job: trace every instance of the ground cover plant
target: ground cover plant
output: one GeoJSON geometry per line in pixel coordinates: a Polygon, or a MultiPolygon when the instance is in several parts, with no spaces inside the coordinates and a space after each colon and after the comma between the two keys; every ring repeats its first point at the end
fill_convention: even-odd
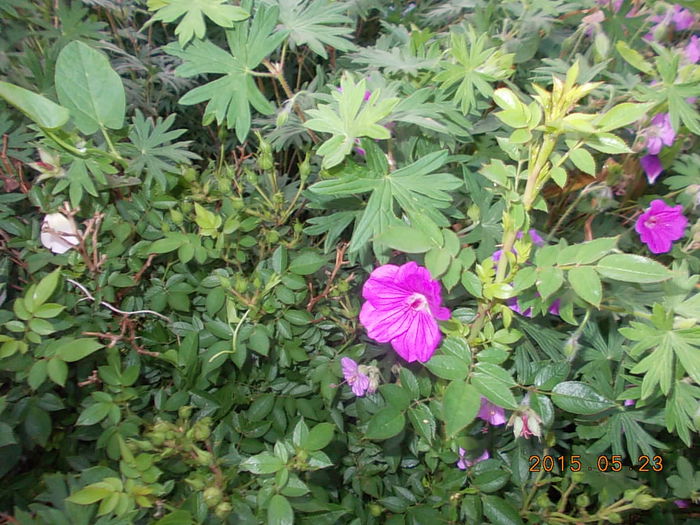
{"type": "Polygon", "coordinates": [[[674,3],[637,0],[461,0],[414,2],[350,0],[2,0],[0,14],[0,524],[42,525],[193,524],[473,524],[698,523],[700,488],[696,442],[700,423],[700,258],[700,114],[700,20],[697,0],[674,3]]]}

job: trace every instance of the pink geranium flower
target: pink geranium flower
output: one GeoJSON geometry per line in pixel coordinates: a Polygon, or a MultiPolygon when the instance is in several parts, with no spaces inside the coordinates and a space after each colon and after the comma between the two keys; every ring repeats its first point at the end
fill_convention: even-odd
{"type": "Polygon", "coordinates": [[[656,179],[663,171],[663,166],[658,156],[649,154],[650,155],[646,155],[640,159],[640,164],[645,172],[648,180],[650,184],[655,183],[656,179]]]}
{"type": "Polygon", "coordinates": [[[684,49],[683,53],[685,58],[688,63],[693,64],[697,64],[700,59],[700,39],[697,35],[693,35],[684,49]]]}
{"type": "Polygon", "coordinates": [[[683,237],[684,231],[688,224],[688,220],[684,216],[682,212],[683,208],[681,205],[673,206],[669,206],[662,200],[656,198],[638,219],[635,226],[635,230],[640,234],[641,241],[648,245],[650,251],[655,254],[664,253],[670,251],[673,242],[683,237]]]}
{"type": "Polygon", "coordinates": [[[381,343],[390,343],[396,352],[408,362],[418,361],[427,362],[433,355],[442,338],[438,325],[438,320],[448,320],[451,314],[449,310],[442,306],[441,287],[439,282],[431,278],[429,271],[412,261],[401,266],[388,264],[376,268],[365,283],[363,289],[363,296],[366,301],[363,305],[360,314],[360,321],[367,330],[369,337],[381,343]]]}
{"type": "Polygon", "coordinates": [[[645,138],[648,154],[640,159],[640,163],[645,172],[650,183],[654,183],[657,178],[664,170],[658,155],[664,146],[671,146],[675,140],[676,134],[671,124],[669,113],[660,113],[653,118],[649,127],[640,134],[645,138]]]}
{"type": "Polygon", "coordinates": [[[693,14],[690,10],[684,8],[678,4],[673,5],[673,10],[672,20],[675,25],[677,31],[683,31],[690,28],[694,23],[695,18],[693,14]]]}
{"type": "Polygon", "coordinates": [[[492,403],[486,398],[482,396],[481,401],[481,406],[477,416],[483,420],[486,421],[495,426],[504,424],[506,421],[504,408],[498,406],[492,403]]]}
{"type": "Polygon", "coordinates": [[[370,381],[369,376],[361,372],[357,363],[352,359],[344,356],[341,360],[342,369],[344,377],[347,383],[351,388],[353,392],[356,396],[364,396],[370,387],[370,381]]]}
{"type": "Polygon", "coordinates": [[[459,459],[457,462],[457,467],[462,470],[465,470],[470,467],[480,462],[490,458],[490,453],[486,450],[478,457],[470,460],[466,456],[467,451],[463,448],[459,447],[459,459]]]}

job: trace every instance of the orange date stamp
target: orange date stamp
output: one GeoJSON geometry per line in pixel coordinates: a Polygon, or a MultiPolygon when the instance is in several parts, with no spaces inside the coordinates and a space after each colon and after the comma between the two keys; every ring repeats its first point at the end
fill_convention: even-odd
{"type": "Polygon", "coordinates": [[[530,466],[528,471],[533,472],[552,472],[557,466],[561,472],[568,470],[575,472],[579,472],[583,470],[591,471],[596,470],[602,472],[619,472],[626,468],[631,471],[646,472],[658,472],[663,471],[664,466],[662,457],[657,455],[652,457],[644,455],[639,456],[636,465],[623,465],[621,455],[604,456],[604,455],[598,456],[596,463],[593,465],[584,465],[582,464],[580,455],[562,456],[555,456],[547,455],[543,456],[533,455],[529,457],[530,466]]]}

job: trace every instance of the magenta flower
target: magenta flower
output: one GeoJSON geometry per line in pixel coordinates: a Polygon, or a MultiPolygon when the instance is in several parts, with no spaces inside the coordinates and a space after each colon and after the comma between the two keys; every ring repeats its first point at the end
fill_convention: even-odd
{"type": "Polygon", "coordinates": [[[625,399],[623,405],[626,406],[635,406],[636,402],[634,399],[627,399],[626,401],[625,399]]]}
{"type": "Polygon", "coordinates": [[[640,164],[645,172],[647,177],[650,184],[653,184],[657,178],[663,171],[663,166],[658,156],[649,154],[650,155],[646,155],[640,159],[640,164]]]}
{"type": "Polygon", "coordinates": [[[356,396],[364,396],[370,387],[370,377],[361,372],[357,363],[352,359],[344,356],[341,360],[342,369],[344,377],[347,383],[351,388],[353,392],[356,396]]]}
{"type": "Polygon", "coordinates": [[[649,127],[641,133],[645,137],[648,154],[640,159],[640,163],[645,172],[650,183],[654,183],[656,179],[664,170],[658,155],[664,146],[671,146],[675,140],[676,134],[671,124],[669,113],[660,113],[653,118],[649,127]]]}
{"type": "Polygon", "coordinates": [[[697,35],[693,35],[684,49],[683,53],[685,58],[687,62],[693,64],[697,64],[700,59],[700,39],[697,35]]]}
{"type": "Polygon", "coordinates": [[[688,224],[688,220],[684,216],[682,212],[683,208],[681,205],[673,206],[669,206],[662,200],[656,198],[638,219],[635,226],[635,230],[640,234],[641,241],[646,244],[651,252],[656,254],[663,253],[670,251],[673,242],[683,237],[684,231],[688,224]]]}
{"type": "Polygon", "coordinates": [[[669,113],[660,113],[653,117],[650,125],[644,133],[646,137],[646,147],[649,153],[656,156],[661,150],[663,146],[671,146],[675,140],[676,134],[671,124],[669,113]]]}
{"type": "Polygon", "coordinates": [[[360,321],[367,330],[368,336],[380,343],[390,343],[397,353],[408,362],[418,361],[427,362],[433,355],[442,338],[437,321],[450,319],[450,310],[442,306],[441,287],[439,282],[431,278],[429,271],[412,261],[401,266],[388,264],[376,268],[365,283],[363,289],[363,296],[366,301],[363,305],[360,314],[360,321]]]}
{"type": "Polygon", "coordinates": [[[491,454],[486,450],[478,457],[471,460],[466,457],[467,451],[460,447],[459,450],[459,459],[457,462],[457,467],[462,470],[465,470],[470,467],[482,461],[489,459],[491,454]]]}
{"type": "Polygon", "coordinates": [[[689,503],[688,502],[684,500],[678,499],[679,500],[674,500],[674,504],[679,508],[684,509],[689,507],[689,503]]]}
{"type": "Polygon", "coordinates": [[[683,31],[690,28],[694,23],[695,18],[693,14],[690,10],[683,8],[680,4],[676,4],[672,7],[674,11],[672,16],[672,20],[676,27],[676,31],[683,31]]]}
{"type": "Polygon", "coordinates": [[[478,415],[476,416],[484,420],[495,426],[504,424],[506,421],[504,408],[498,406],[492,403],[486,398],[482,396],[481,401],[481,406],[478,415]]]}

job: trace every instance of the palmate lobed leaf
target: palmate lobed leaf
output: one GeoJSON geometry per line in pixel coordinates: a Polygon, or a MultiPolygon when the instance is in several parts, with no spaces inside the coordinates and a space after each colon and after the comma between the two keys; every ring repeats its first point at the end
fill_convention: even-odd
{"type": "Polygon", "coordinates": [[[294,46],[306,45],[315,53],[324,58],[328,58],[325,46],[329,46],[342,51],[354,50],[356,46],[345,38],[354,31],[346,25],[352,24],[352,20],[343,14],[349,7],[341,2],[330,2],[326,0],[315,0],[311,1],[299,0],[281,0],[279,4],[281,25],[289,31],[289,40],[294,46]]]}
{"type": "Polygon", "coordinates": [[[318,154],[324,157],[323,164],[324,168],[330,168],[341,163],[345,157],[351,152],[357,138],[366,137],[377,139],[388,139],[391,135],[388,129],[378,123],[391,114],[392,110],[400,102],[398,98],[379,99],[379,92],[374,92],[369,100],[365,101],[366,84],[364,79],[356,83],[350,74],[346,73],[341,80],[341,89],[332,93],[334,100],[333,105],[325,104],[307,112],[312,118],[305,122],[305,127],[321,132],[330,133],[334,135],[317,149],[318,154]]]}
{"type": "Polygon", "coordinates": [[[183,47],[195,37],[202,39],[206,34],[205,16],[218,25],[225,28],[232,28],[235,22],[245,20],[251,15],[239,6],[225,5],[226,0],[160,0],[156,3],[152,0],[149,3],[149,9],[157,9],[157,13],[153,16],[152,21],[161,21],[169,23],[183,17],[175,30],[179,43],[183,47]]]}
{"type": "Polygon", "coordinates": [[[176,114],[172,114],[164,120],[160,117],[154,122],[152,118],[146,119],[138,109],[134,117],[133,126],[129,133],[130,143],[120,145],[125,155],[130,160],[127,173],[139,174],[146,168],[148,178],[155,178],[164,191],[166,187],[165,173],[176,173],[178,164],[189,164],[191,160],[200,158],[199,156],[187,150],[190,140],[171,143],[187,131],[183,129],[167,131],[173,125],[176,114]]]}
{"type": "Polygon", "coordinates": [[[165,47],[168,53],[183,59],[183,64],[176,69],[176,74],[184,78],[202,74],[223,74],[224,76],[194,89],[182,97],[179,102],[184,105],[192,105],[207,101],[204,119],[215,118],[219,124],[226,124],[228,128],[235,128],[237,139],[242,142],[247,137],[251,123],[251,106],[260,113],[269,114],[274,113],[274,107],[259,90],[251,73],[264,59],[276,49],[285,37],[288,32],[275,29],[279,9],[260,6],[256,11],[252,21],[239,24],[226,32],[230,54],[209,41],[196,41],[186,48],[174,43],[165,47]]]}
{"type": "Polygon", "coordinates": [[[486,48],[486,33],[478,36],[471,27],[467,35],[454,32],[450,35],[450,52],[454,61],[445,61],[441,62],[442,71],[435,76],[435,80],[442,83],[442,88],[447,89],[459,82],[454,96],[455,102],[459,103],[462,112],[466,114],[476,105],[475,89],[479,91],[484,98],[490,96],[494,92],[489,83],[502,80],[513,74],[511,68],[514,54],[504,54],[499,48],[486,48]]]}
{"type": "Polygon", "coordinates": [[[375,155],[382,156],[381,148],[366,140],[368,165],[372,176],[360,177],[352,175],[333,180],[322,181],[313,185],[311,191],[327,195],[353,195],[370,191],[372,192],[365,208],[356,224],[351,241],[350,252],[360,251],[373,238],[375,253],[379,254],[381,243],[377,238],[392,226],[406,226],[394,213],[395,202],[409,217],[423,214],[438,225],[446,226],[446,220],[439,210],[448,207],[451,201],[450,191],[459,187],[463,182],[448,173],[431,173],[444,165],[448,157],[447,151],[434,152],[424,156],[414,163],[390,173],[385,163],[370,161],[375,155]]]}

